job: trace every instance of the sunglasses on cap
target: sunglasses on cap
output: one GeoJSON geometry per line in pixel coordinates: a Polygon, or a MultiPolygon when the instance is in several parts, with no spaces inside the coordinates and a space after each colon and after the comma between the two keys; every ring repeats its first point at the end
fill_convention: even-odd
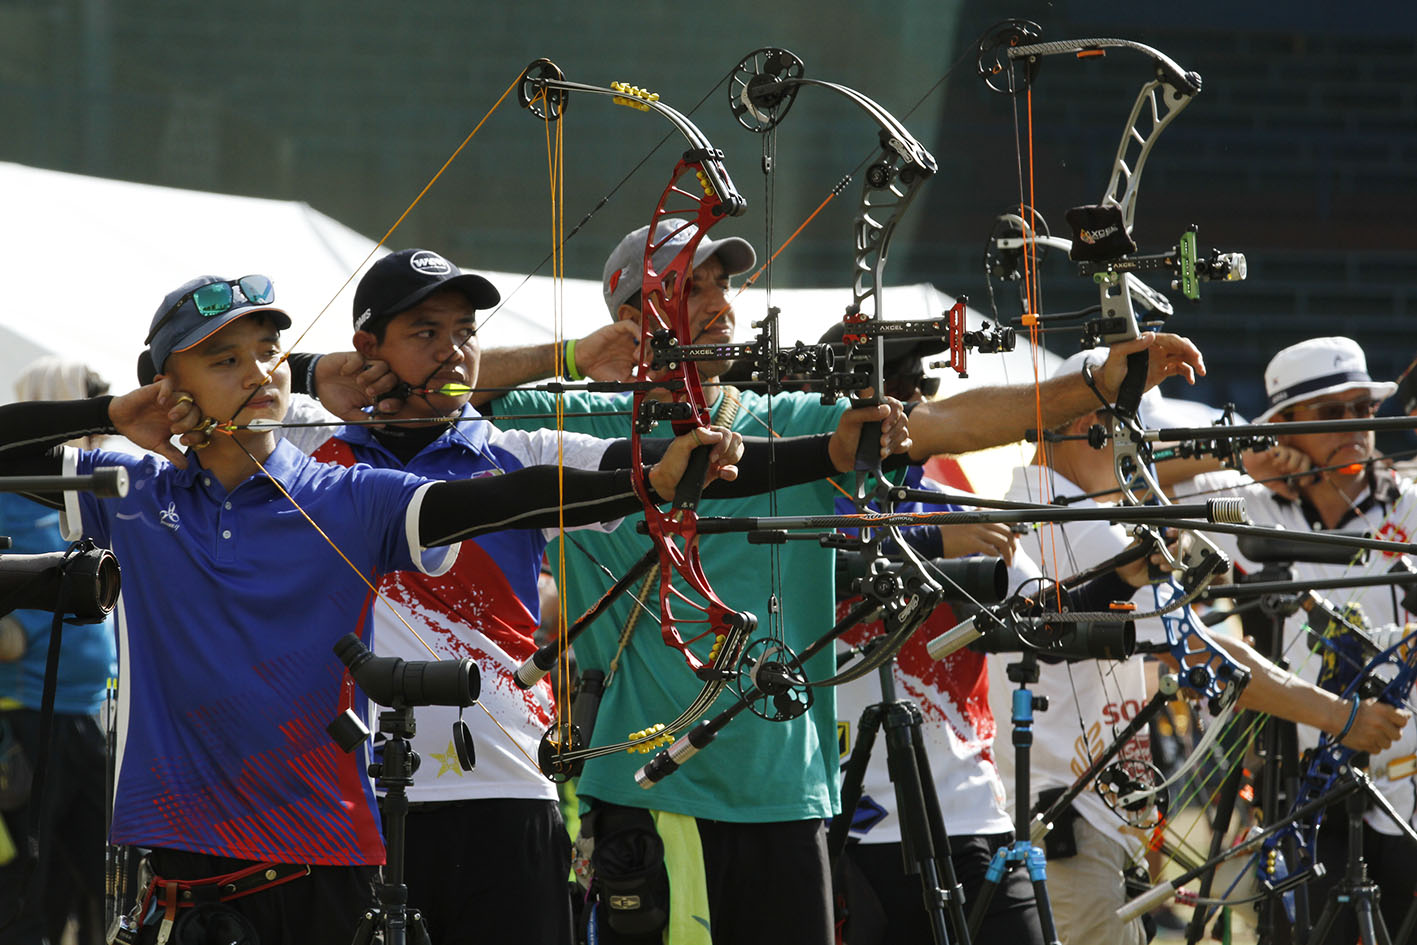
{"type": "Polygon", "coordinates": [[[1339,420],[1350,417],[1359,419],[1375,417],[1382,401],[1370,398],[1366,398],[1353,401],[1327,401],[1304,405],[1289,412],[1293,413],[1302,410],[1312,413],[1314,419],[1326,421],[1339,420]]]}
{"type": "Polygon", "coordinates": [[[211,317],[223,314],[240,304],[268,304],[274,301],[275,295],[273,283],[269,277],[252,273],[235,280],[211,283],[201,286],[182,296],[153,326],[144,341],[145,345],[150,344],[160,329],[175,316],[184,304],[190,299],[202,317],[211,317]]]}

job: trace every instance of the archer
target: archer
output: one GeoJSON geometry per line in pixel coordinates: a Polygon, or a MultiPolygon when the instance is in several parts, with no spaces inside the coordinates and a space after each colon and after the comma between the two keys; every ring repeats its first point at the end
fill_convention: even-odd
{"type": "MultiPolygon", "coordinates": [[[[831,934],[830,888],[822,823],[839,805],[835,699],[823,692],[805,716],[780,724],[749,717],[726,729],[713,757],[646,792],[632,778],[643,759],[622,753],[588,761],[578,789],[597,817],[615,818],[642,830],[652,820],[662,835],[698,838],[705,880],[696,896],[683,881],[673,884],[669,914],[709,919],[715,941],[742,943],[777,941],[826,942],[831,934]],[[767,890],[777,906],[765,915],[755,905],[767,890]]],[[[786,544],[776,568],[768,551],[727,536],[707,536],[699,542],[710,578],[727,599],[781,615],[785,645],[800,648],[833,624],[834,555],[805,541],[786,544]],[[789,576],[780,587],[773,574],[789,576]]],[[[633,622],[632,603],[610,610],[607,626],[576,643],[581,668],[615,669],[607,683],[592,745],[618,740],[650,721],[670,715],[692,698],[695,682],[668,649],[644,634],[622,633],[633,622]]],[[[973,450],[1017,440],[1036,422],[1033,386],[975,388],[948,399],[920,404],[911,414],[912,459],[973,450]]],[[[709,407],[732,429],[777,436],[832,430],[847,404],[823,405],[815,394],[791,392],[770,397],[719,382],[723,362],[697,362],[709,407]]],[[[726,294],[731,275],[750,269],[756,258],[742,253],[743,240],[705,240],[695,253],[688,298],[690,343],[733,337],[734,312],[726,294]]],[[[1178,336],[1149,334],[1115,348],[1096,378],[1103,390],[1114,394],[1123,377],[1128,353],[1150,351],[1148,385],[1176,373],[1191,379],[1204,368],[1197,349],[1178,336]]],[[[641,324],[641,269],[649,232],[647,226],[625,236],[606,260],[601,287],[612,321],[641,324]]],[[[488,384],[512,385],[550,375],[560,353],[552,344],[494,352],[483,375],[488,384]]],[[[567,429],[612,436],[619,424],[593,414],[626,409],[624,396],[575,393],[562,397],[567,429]]],[[[1040,393],[1046,426],[1089,410],[1095,397],[1079,376],[1045,382],[1040,393]]],[[[567,545],[562,590],[577,614],[594,601],[603,585],[577,547],[567,545]]],[[[622,574],[641,555],[631,531],[625,530],[577,538],[599,560],[622,574]]],[[[786,507],[831,512],[838,492],[827,484],[782,489],[777,499],[786,507]]],[[[545,413],[555,405],[550,395],[516,391],[492,402],[493,416],[545,413]]],[[[693,235],[683,221],[667,219],[655,233],[658,267],[693,235]]],[[[766,499],[711,503],[714,514],[756,516],[770,508],[766,499]]],[[[829,651],[804,668],[815,679],[831,675],[829,651]]],[[[533,427],[535,422],[507,420],[503,426],[533,427]]]]}
{"type": "MultiPolygon", "coordinates": [[[[489,480],[436,481],[400,472],[316,464],[273,435],[289,399],[289,371],[281,359],[279,334],[290,322],[267,278],[203,276],[169,292],[153,316],[147,342],[158,380],[117,398],[0,407],[0,471],[8,475],[123,465],[134,486],[125,498],[101,501],[88,494],[64,497],[69,528],[115,550],[127,572],[119,619],[121,715],[111,842],[147,847],[155,877],[143,903],[159,903],[149,935],[184,918],[185,890],[207,891],[266,943],[347,943],[363,908],[373,904],[372,883],[383,853],[373,793],[358,756],[342,754],[322,729],[338,709],[363,706],[331,651],[331,643],[353,629],[367,640],[372,623],[361,576],[411,569],[434,576],[453,564],[455,542],[494,530],[509,513],[533,528],[559,519],[555,470],[530,469],[489,480]],[[158,456],[65,448],[62,441],[98,432],[117,432],[158,456]],[[200,442],[193,416],[226,417],[204,449],[179,452],[168,440],[176,433],[200,442]],[[325,531],[325,539],[304,520],[305,513],[325,531]],[[347,569],[326,542],[348,557],[347,569]]],[[[696,444],[713,443],[720,475],[731,478],[742,446],[736,434],[704,429],[676,441],[652,469],[566,473],[567,522],[593,522],[641,507],[631,479],[642,474],[656,494],[672,494],[696,444]]]]}

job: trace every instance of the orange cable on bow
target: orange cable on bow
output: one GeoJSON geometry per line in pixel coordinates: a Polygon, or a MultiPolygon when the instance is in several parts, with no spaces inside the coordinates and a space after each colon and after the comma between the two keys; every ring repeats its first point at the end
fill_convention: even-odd
{"type": "Polygon", "coordinates": [[[267,374],[265,380],[269,380],[276,369],[287,360],[304,338],[355,278],[393,234],[467,145],[499,107],[514,88],[520,83],[522,76],[519,74],[481,119],[423,187],[418,194],[353,270],[305,328],[286,349],[282,356],[267,374]]]}
{"type": "MultiPolygon", "coordinates": [[[[564,324],[564,148],[563,113],[556,119],[554,139],[551,131],[553,111],[543,88],[532,101],[543,101],[543,120],[546,148],[551,218],[552,256],[553,372],[558,376],[567,376],[570,365],[565,363],[564,324]]],[[[561,656],[557,661],[555,695],[557,726],[560,730],[557,741],[563,748],[571,747],[569,712],[570,683],[567,596],[558,585],[556,621],[557,635],[561,656]]],[[[555,396],[555,425],[557,444],[558,532],[564,537],[566,530],[564,516],[564,432],[565,428],[564,395],[558,392],[555,396]]],[[[564,539],[557,544],[558,569],[561,585],[567,582],[564,539]]]]}
{"type": "Polygon", "coordinates": [[[786,249],[805,228],[842,191],[839,185],[832,190],[780,246],[772,254],[769,259],[742,284],[734,295],[720,311],[714,314],[704,327],[704,331],[713,326],[722,315],[732,307],[732,302],[758,280],[774,262],[781,252],[786,249]]]}
{"type": "MultiPolygon", "coordinates": [[[[1034,170],[1035,166],[1032,112],[1032,87],[1030,82],[1026,90],[1026,121],[1028,196],[1026,204],[1020,193],[1020,216],[1024,247],[1025,296],[1029,315],[1025,316],[1031,344],[1035,385],[1035,429],[1038,440],[1037,449],[1046,454],[1048,449],[1044,431],[1039,360],[1039,352],[1041,344],[1041,329],[1038,317],[1041,309],[1041,288],[1039,284],[1038,259],[1036,240],[1036,200],[1034,170]]],[[[1046,546],[1052,559],[1052,575],[1059,575],[1057,529],[1055,522],[1047,525],[1048,540],[1046,546]]],[[[1045,465],[1037,465],[1039,502],[1052,503],[1051,476],[1046,475],[1045,465]]],[[[1061,585],[1054,581],[1057,608],[1061,610],[1063,605],[1061,585]]]]}

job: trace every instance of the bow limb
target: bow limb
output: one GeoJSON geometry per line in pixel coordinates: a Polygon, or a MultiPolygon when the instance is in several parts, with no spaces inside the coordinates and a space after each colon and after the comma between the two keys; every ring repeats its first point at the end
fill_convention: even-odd
{"type": "MultiPolygon", "coordinates": [[[[688,315],[694,255],[711,226],[743,212],[747,203],[734,186],[719,151],[688,118],[647,91],[621,82],[606,88],[567,81],[553,62],[537,59],[524,72],[519,93],[521,104],[546,122],[558,122],[573,92],[609,96],[613,102],[665,118],[689,145],[676,164],[652,214],[643,256],[639,360],[634,369],[631,451],[633,465],[643,466],[642,437],[667,420],[681,436],[709,423],[710,417],[695,361],[678,358],[661,371],[656,361],[695,337],[688,315]],[[676,247],[671,260],[662,260],[663,248],[676,247]],[[674,221],[661,233],[663,221],[674,221]]],[[[584,759],[658,741],[689,724],[714,702],[736,670],[743,647],[757,620],[752,614],[729,608],[713,590],[700,559],[696,510],[710,458],[711,448],[700,446],[694,452],[669,509],[663,511],[640,477],[635,480],[655,558],[654,584],[658,590],[657,616],[664,643],[680,653],[688,666],[705,683],[697,698],[672,722],[653,724],[625,741],[591,749],[578,745],[575,731],[562,736],[556,725],[543,743],[542,768],[550,775],[570,775],[584,759]]],[[[523,667],[517,678],[525,685],[544,674],[543,659],[523,667]]],[[[577,633],[590,622],[585,618],[576,622],[577,633]]],[[[569,643],[569,636],[559,643],[561,653],[569,643]]]]}
{"type": "MultiPolygon", "coordinates": [[[[823,397],[854,393],[853,406],[879,405],[884,392],[885,333],[892,324],[883,319],[883,277],[897,225],[923,186],[938,168],[934,157],[890,112],[859,91],[837,83],[806,77],[803,61],[785,49],[768,46],[746,55],[732,72],[729,85],[729,108],[742,127],[757,134],[772,133],[788,112],[801,88],[818,87],[846,99],[866,114],[878,129],[879,152],[868,161],[853,225],[852,298],[843,318],[844,362],[834,365],[823,397]],[[870,397],[861,397],[863,385],[870,387],[870,397]]],[[[865,673],[889,660],[940,599],[943,591],[923,560],[892,525],[883,529],[863,528],[859,534],[861,548],[872,561],[871,574],[902,593],[880,595],[889,642],[856,667],[818,684],[838,684],[865,673]],[[887,573],[883,543],[891,541],[906,568],[887,573]]],[[[856,459],[856,486],[852,498],[858,512],[867,512],[878,499],[868,488],[868,482],[884,483],[879,456],[880,423],[867,423],[861,430],[856,459]]],[[[899,334],[946,335],[963,345],[946,324],[914,325],[899,334]]],[[[894,501],[885,496],[879,500],[888,512],[894,501]]]]}
{"type": "MultiPolygon", "coordinates": [[[[1196,278],[1193,252],[1177,263],[1173,254],[1165,261],[1129,256],[1136,248],[1131,238],[1142,172],[1163,131],[1201,89],[1200,79],[1151,47],[1122,39],[1083,39],[1041,43],[1038,25],[1014,20],[992,30],[979,44],[979,73],[994,90],[1015,95],[1027,88],[1031,156],[1031,91],[1044,59],[1052,55],[1100,56],[1112,48],[1139,52],[1151,60],[1155,77],[1144,83],[1127,118],[1100,204],[1070,212],[1074,240],[1053,239],[1022,190],[1025,172],[1021,147],[1019,151],[1020,195],[1017,214],[1007,213],[991,239],[991,269],[1017,273],[1018,256],[1024,256],[1025,324],[1034,329],[1045,319],[1077,316],[1042,316],[1038,298],[1037,251],[1045,246],[1067,249],[1082,273],[1093,277],[1099,288],[1098,314],[1088,331],[1094,342],[1114,343],[1137,338],[1142,330],[1136,311],[1146,309],[1154,320],[1163,320],[1173,310],[1165,296],[1142,283],[1132,272],[1171,266],[1189,290],[1196,278]],[[1015,66],[1023,66],[1023,83],[1017,81],[1015,66]],[[1007,72],[1007,86],[995,81],[1007,72]]],[[[1172,577],[1152,589],[1166,637],[1166,648],[1180,675],[1180,685],[1204,695],[1224,722],[1231,714],[1249,672],[1213,641],[1187,605],[1198,594],[1227,560],[1204,538],[1189,539],[1186,553],[1172,555],[1162,534],[1144,525],[1131,530],[1161,554],[1172,577]]],[[[1147,378],[1148,354],[1139,351],[1128,358],[1127,371],[1105,420],[1112,450],[1112,470],[1125,506],[1169,503],[1151,471],[1151,456],[1136,415],[1147,378]]],[[[1171,779],[1153,778],[1153,784],[1138,783],[1120,763],[1102,774],[1112,784],[1106,796],[1120,815],[1159,797],[1200,758],[1223,726],[1214,723],[1201,744],[1171,779]]]]}
{"type": "Polygon", "coordinates": [[[1156,49],[1130,40],[1111,38],[1090,38],[1010,45],[1007,50],[1008,60],[1028,63],[1031,81],[1042,58],[1051,55],[1067,54],[1082,58],[1104,54],[1108,48],[1130,49],[1147,56],[1155,67],[1155,77],[1142,85],[1126,122],[1101,204],[1119,209],[1125,230],[1131,232],[1142,172],[1160,134],[1190,103],[1201,90],[1202,80],[1198,73],[1186,70],[1156,49]]]}
{"type": "MultiPolygon", "coordinates": [[[[881,150],[867,172],[854,225],[853,296],[845,318],[846,365],[835,369],[828,384],[829,398],[871,387],[871,395],[856,401],[857,406],[879,404],[883,393],[884,338],[880,333],[853,330],[880,325],[882,275],[897,222],[936,167],[934,159],[890,113],[856,90],[833,83],[804,78],[801,60],[785,50],[770,48],[749,53],[733,71],[729,93],[731,111],[745,128],[761,135],[774,130],[803,86],[818,86],[843,96],[863,110],[880,127],[881,150]]],[[[768,641],[740,688],[738,702],[717,716],[702,723],[654,758],[635,776],[642,786],[651,786],[712,741],[720,728],[748,708],[767,718],[783,720],[801,715],[811,703],[811,687],[837,684],[864,674],[889,660],[941,599],[943,591],[919,556],[893,527],[863,530],[855,542],[871,560],[868,597],[846,618],[796,656],[779,640],[768,641]],[[806,659],[827,647],[856,621],[880,617],[887,628],[884,643],[855,668],[819,681],[807,681],[801,670],[806,659]],[[898,570],[888,570],[882,544],[892,538],[904,563],[898,570]],[[771,711],[752,707],[761,701],[772,705],[771,711]]],[[[883,482],[879,453],[880,423],[863,426],[856,459],[856,489],[851,497],[856,509],[864,512],[877,497],[867,489],[870,478],[883,482]]],[[[775,350],[772,315],[764,326],[763,348],[775,350]]],[[[776,378],[776,364],[767,364],[766,375],[776,378]]]]}

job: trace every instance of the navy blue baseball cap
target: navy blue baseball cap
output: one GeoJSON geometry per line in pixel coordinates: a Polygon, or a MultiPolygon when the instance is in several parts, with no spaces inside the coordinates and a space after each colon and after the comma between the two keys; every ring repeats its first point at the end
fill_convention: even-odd
{"type": "Polygon", "coordinates": [[[283,330],[291,326],[289,315],[274,304],[274,289],[270,279],[260,275],[248,275],[234,280],[206,274],[187,281],[167,294],[153,315],[147,339],[153,367],[161,373],[170,354],[188,350],[240,317],[257,312],[267,312],[277,327],[283,330]]]}
{"type": "Polygon", "coordinates": [[[353,324],[356,331],[369,330],[390,318],[415,306],[432,294],[443,289],[457,289],[465,295],[475,311],[489,309],[500,301],[500,294],[490,281],[479,275],[463,272],[446,258],[429,250],[410,248],[389,254],[378,261],[363,275],[356,289],[353,305],[353,324]]]}

